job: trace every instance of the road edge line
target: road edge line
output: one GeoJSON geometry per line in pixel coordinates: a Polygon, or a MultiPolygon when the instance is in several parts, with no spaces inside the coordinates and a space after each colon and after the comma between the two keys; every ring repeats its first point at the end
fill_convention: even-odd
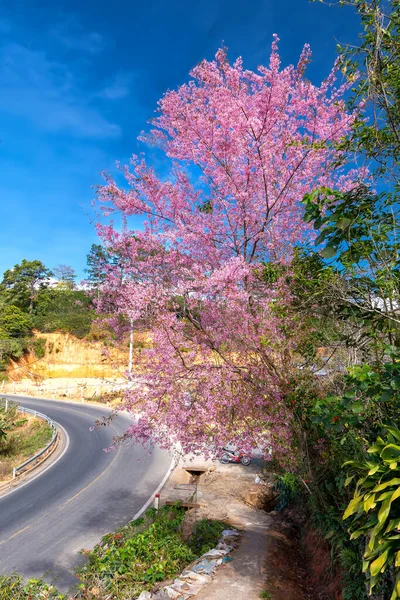
{"type": "Polygon", "coordinates": [[[147,509],[154,500],[155,495],[159,493],[162,489],[166,483],[172,472],[175,468],[177,466],[178,462],[175,457],[172,460],[168,470],[161,482],[144,505],[133,517],[130,521],[134,521],[140,517],[147,509]]]}

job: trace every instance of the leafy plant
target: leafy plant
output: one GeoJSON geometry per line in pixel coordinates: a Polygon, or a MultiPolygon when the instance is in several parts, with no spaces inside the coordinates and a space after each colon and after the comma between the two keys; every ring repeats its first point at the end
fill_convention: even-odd
{"type": "Polygon", "coordinates": [[[59,593],[55,586],[47,583],[42,579],[31,578],[26,582],[18,573],[14,573],[10,575],[0,575],[0,600],[66,600],[66,597],[59,593]]]}
{"type": "Polygon", "coordinates": [[[39,359],[44,357],[45,355],[46,343],[46,339],[44,338],[37,338],[32,344],[33,349],[36,357],[39,359]]]}
{"type": "MultiPolygon", "coordinates": [[[[387,433],[386,439],[378,437],[376,442],[366,450],[371,457],[363,462],[348,461],[344,464],[354,471],[364,473],[357,482],[353,498],[349,504],[343,516],[344,520],[352,518],[350,528],[352,540],[363,536],[367,543],[364,555],[363,570],[368,576],[371,594],[377,584],[382,583],[385,572],[394,573],[395,580],[391,600],[397,600],[400,596],[400,444],[400,430],[390,426],[384,426],[387,433]]],[[[347,485],[353,480],[355,472],[347,478],[347,485]]]]}
{"type": "Polygon", "coordinates": [[[286,472],[278,477],[274,485],[274,488],[279,494],[278,502],[276,508],[277,511],[281,511],[294,501],[298,500],[301,494],[301,486],[297,476],[292,473],[286,472]]]}
{"type": "Polygon", "coordinates": [[[89,561],[77,571],[80,581],[80,593],[85,600],[92,599],[91,591],[94,587],[99,590],[98,597],[132,598],[137,596],[143,591],[151,589],[156,583],[175,576],[200,553],[204,552],[215,546],[224,527],[224,523],[203,520],[198,523],[194,536],[185,541],[180,530],[186,511],[178,504],[171,506],[164,506],[158,512],[150,508],[144,516],[113,533],[107,534],[95,548],[87,554],[89,561]]]}
{"type": "Polygon", "coordinates": [[[211,548],[215,546],[221,535],[222,531],[226,528],[226,524],[221,521],[216,520],[202,519],[196,524],[194,533],[187,543],[195,555],[199,556],[206,552],[211,548]]]}
{"type": "Polygon", "coordinates": [[[341,375],[337,396],[326,394],[331,388],[331,382],[317,380],[303,371],[292,383],[292,390],[287,399],[288,404],[293,408],[295,440],[293,454],[297,460],[293,465],[294,473],[281,475],[277,480],[276,489],[281,492],[277,508],[282,509],[292,500],[301,511],[306,511],[307,521],[329,542],[332,562],[330,574],[326,573],[327,579],[338,568],[341,574],[343,600],[366,600],[365,579],[362,570],[362,557],[363,547],[359,540],[351,540],[342,516],[346,506],[351,498],[351,491],[344,487],[346,474],[342,466],[344,462],[350,458],[362,460],[363,454],[363,413],[353,412],[352,405],[357,399],[344,397],[348,389],[341,375]]]}

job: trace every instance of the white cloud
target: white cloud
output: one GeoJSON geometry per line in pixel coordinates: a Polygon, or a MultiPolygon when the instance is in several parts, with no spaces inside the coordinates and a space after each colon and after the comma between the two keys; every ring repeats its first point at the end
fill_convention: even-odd
{"type": "Polygon", "coordinates": [[[96,54],[104,49],[105,45],[105,40],[104,36],[96,32],[88,32],[84,31],[81,25],[73,17],[69,17],[65,22],[56,25],[50,29],[49,34],[61,44],[71,50],[76,50],[82,52],[86,52],[90,54],[96,54]]]}
{"type": "Polygon", "coordinates": [[[99,93],[99,97],[109,100],[116,100],[121,99],[127,97],[130,93],[130,87],[133,80],[133,74],[127,73],[123,74],[121,73],[116,75],[116,77],[99,93]]]}
{"type": "Polygon", "coordinates": [[[31,50],[17,43],[13,43],[4,47],[0,53],[0,79],[2,83],[2,91],[0,95],[0,109],[7,113],[28,119],[43,130],[53,132],[65,131],[79,137],[92,138],[115,138],[120,136],[121,132],[119,125],[111,122],[91,103],[93,96],[85,95],[77,85],[73,74],[66,65],[48,59],[44,52],[31,50]]]}

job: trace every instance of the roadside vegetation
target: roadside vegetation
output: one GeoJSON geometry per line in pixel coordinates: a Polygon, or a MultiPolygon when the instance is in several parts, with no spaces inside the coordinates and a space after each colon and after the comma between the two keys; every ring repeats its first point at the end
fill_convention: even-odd
{"type": "MultiPolygon", "coordinates": [[[[150,590],[162,581],[174,578],[199,556],[216,546],[226,525],[222,522],[203,519],[196,524],[195,530],[187,540],[183,537],[182,526],[186,511],[178,504],[163,507],[158,511],[152,508],[147,511],[144,516],[103,537],[92,551],[81,551],[89,559],[77,572],[80,583],[78,587],[79,591],[69,598],[81,598],[85,600],[108,600],[112,598],[119,600],[130,600],[139,596],[142,591],[150,590]]],[[[0,600],[29,600],[33,599],[54,600],[66,600],[65,596],[59,594],[54,586],[46,584],[43,580],[32,579],[26,582],[17,574],[9,576],[0,576],[0,600]]]]}
{"type": "Polygon", "coordinates": [[[52,434],[52,430],[47,422],[18,412],[16,403],[10,403],[7,412],[5,403],[3,401],[0,405],[0,482],[12,478],[13,467],[22,463],[41,449],[51,440],[52,434]]]}
{"type": "Polygon", "coordinates": [[[325,377],[315,377],[312,371],[305,370],[294,377],[286,400],[292,409],[294,441],[294,465],[279,475],[275,486],[280,493],[279,510],[291,505],[301,510],[306,506],[312,521],[331,546],[333,568],[337,569],[342,580],[344,600],[395,600],[400,598],[400,482],[398,466],[400,457],[400,319],[399,234],[400,84],[400,7],[397,2],[346,2],[341,4],[354,5],[360,17],[363,29],[358,46],[340,48],[342,70],[355,81],[348,107],[362,107],[364,118],[356,119],[351,136],[344,142],[369,168],[372,186],[363,185],[345,193],[322,188],[304,196],[305,218],[317,232],[317,251],[310,245],[304,251],[301,261],[294,264],[294,303],[307,326],[311,361],[318,365],[318,347],[323,348],[325,377]]]}
{"type": "Polygon", "coordinates": [[[55,587],[55,586],[47,584],[43,579],[38,579],[32,578],[26,581],[19,575],[17,573],[9,575],[0,575],[0,600],[66,600],[65,596],[59,593],[55,587]]]}
{"type": "Polygon", "coordinates": [[[99,544],[92,551],[87,553],[88,561],[76,572],[80,580],[79,591],[84,600],[104,599],[111,597],[126,600],[138,597],[142,591],[151,590],[157,583],[174,578],[199,556],[216,546],[226,525],[219,521],[202,520],[197,523],[195,531],[188,539],[183,539],[182,526],[185,516],[185,509],[178,504],[163,507],[158,511],[149,508],[144,517],[132,522],[113,533],[104,536],[99,544]]]}

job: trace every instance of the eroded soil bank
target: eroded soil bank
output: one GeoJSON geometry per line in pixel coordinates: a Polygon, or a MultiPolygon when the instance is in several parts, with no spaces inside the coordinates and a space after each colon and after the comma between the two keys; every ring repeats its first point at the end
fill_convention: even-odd
{"type": "Polygon", "coordinates": [[[329,545],[309,522],[306,513],[298,507],[278,513],[272,512],[273,520],[268,534],[271,540],[265,559],[267,567],[266,589],[269,593],[271,600],[342,600],[342,585],[341,574],[332,569],[331,560],[331,553],[329,545]]]}

